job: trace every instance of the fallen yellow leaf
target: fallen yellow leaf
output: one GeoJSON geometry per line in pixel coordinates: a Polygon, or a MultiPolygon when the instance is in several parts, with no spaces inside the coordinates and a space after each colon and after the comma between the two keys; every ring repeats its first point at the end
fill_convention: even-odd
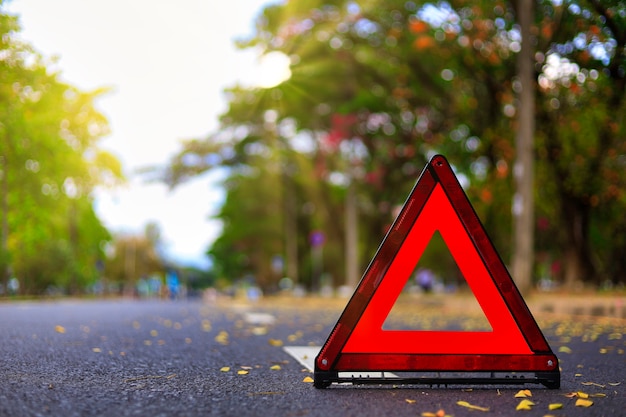
{"type": "Polygon", "coordinates": [[[576,394],[578,398],[586,399],[590,397],[589,396],[587,393],[580,391],[579,390],[576,394]]]}
{"type": "Polygon", "coordinates": [[[228,345],[228,340],[229,336],[227,332],[223,330],[218,333],[219,334],[215,337],[215,341],[223,345],[228,345]]]}
{"type": "Polygon", "coordinates": [[[270,370],[281,370],[281,366],[279,365],[274,365],[270,367],[270,370]]]}
{"type": "Polygon", "coordinates": [[[563,406],[563,404],[559,403],[552,403],[548,405],[549,410],[554,410],[561,409],[563,406]]]}
{"type": "Polygon", "coordinates": [[[93,350],[92,351],[96,353],[101,353],[101,349],[96,347],[91,349],[93,350]]]}
{"type": "Polygon", "coordinates": [[[576,406],[585,407],[589,407],[593,405],[593,401],[586,399],[578,398],[580,399],[577,399],[575,404],[576,406]]]}
{"type": "Polygon", "coordinates": [[[517,411],[522,410],[531,410],[533,405],[535,405],[535,403],[529,400],[525,399],[524,399],[517,405],[516,409],[517,411]]]}
{"type": "Polygon", "coordinates": [[[518,391],[515,395],[515,398],[521,398],[532,397],[532,394],[530,390],[526,389],[527,390],[522,390],[518,391]]]}
{"type": "Polygon", "coordinates": [[[269,332],[268,331],[267,327],[262,326],[258,326],[253,328],[252,329],[251,331],[253,335],[261,336],[259,335],[265,335],[269,332]]]}
{"type": "Polygon", "coordinates": [[[471,409],[481,411],[489,411],[489,409],[488,407],[484,407],[473,405],[465,401],[457,401],[457,405],[471,409]]]}
{"type": "Polygon", "coordinates": [[[219,371],[224,372],[229,372],[231,368],[227,366],[225,366],[219,369],[221,370],[219,371]]]}
{"type": "Polygon", "coordinates": [[[309,376],[306,376],[303,380],[302,382],[309,383],[313,383],[314,381],[314,379],[309,376]]]}
{"type": "Polygon", "coordinates": [[[66,331],[64,327],[60,325],[56,325],[55,327],[55,331],[61,334],[64,334],[66,331]]]}
{"type": "Polygon", "coordinates": [[[412,404],[416,403],[416,400],[410,399],[405,399],[405,400],[408,404],[412,404]]]}
{"type": "Polygon", "coordinates": [[[605,388],[605,385],[600,384],[593,382],[581,382],[582,385],[589,386],[596,386],[601,388],[605,388]]]}
{"type": "Polygon", "coordinates": [[[596,394],[591,394],[590,397],[602,398],[607,397],[607,395],[603,393],[594,393],[596,394]]]}
{"type": "Polygon", "coordinates": [[[421,416],[424,417],[437,417],[437,415],[435,413],[431,412],[425,412],[421,413],[421,416]]]}
{"type": "Polygon", "coordinates": [[[572,353],[572,351],[569,347],[565,346],[561,346],[559,349],[559,352],[564,353],[572,353]]]}
{"type": "Polygon", "coordinates": [[[240,370],[236,373],[239,375],[245,375],[249,374],[249,371],[247,370],[240,370]]]}
{"type": "Polygon", "coordinates": [[[268,341],[268,343],[272,346],[278,347],[283,346],[283,341],[279,339],[274,339],[270,338],[268,341]]]}

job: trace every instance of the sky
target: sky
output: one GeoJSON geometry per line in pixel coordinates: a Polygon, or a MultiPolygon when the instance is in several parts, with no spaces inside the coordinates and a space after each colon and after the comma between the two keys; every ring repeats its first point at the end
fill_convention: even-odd
{"type": "Polygon", "coordinates": [[[4,9],[20,17],[21,37],[45,57],[59,59],[51,67],[60,73],[62,80],[85,91],[107,86],[112,90],[97,101],[97,107],[108,119],[112,133],[101,140],[100,147],[119,157],[129,182],[116,190],[97,189],[94,195],[96,212],[108,229],[118,233],[142,233],[147,223],[156,222],[160,227],[168,259],[182,264],[203,267],[210,265],[204,254],[220,232],[219,222],[210,217],[216,213],[223,198],[218,175],[210,173],[172,190],[159,183],[148,184],[135,172],[146,166],[163,165],[180,149],[180,140],[205,137],[218,129],[218,116],[227,109],[223,89],[238,83],[245,85],[271,84],[273,80],[261,79],[262,75],[273,74],[272,65],[261,66],[259,50],[239,51],[233,42],[253,33],[254,21],[263,6],[277,0],[183,0],[175,2],[166,0],[10,0],[4,9]]]}

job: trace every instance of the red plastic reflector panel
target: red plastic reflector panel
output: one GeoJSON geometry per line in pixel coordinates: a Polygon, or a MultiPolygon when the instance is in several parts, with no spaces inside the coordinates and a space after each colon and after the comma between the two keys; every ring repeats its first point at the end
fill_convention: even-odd
{"type": "Polygon", "coordinates": [[[440,155],[433,157],[422,173],[330,335],[316,358],[316,371],[324,374],[353,371],[461,371],[549,372],[558,374],[558,362],[495,249],[446,159],[440,155]],[[453,331],[383,330],[383,324],[436,230],[440,234],[477,300],[490,324],[492,331],[453,331]]]}

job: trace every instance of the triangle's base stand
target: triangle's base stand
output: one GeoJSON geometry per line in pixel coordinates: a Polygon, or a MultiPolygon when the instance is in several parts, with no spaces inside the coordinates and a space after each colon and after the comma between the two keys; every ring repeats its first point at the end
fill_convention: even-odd
{"type": "Polygon", "coordinates": [[[455,373],[454,376],[445,376],[438,372],[436,376],[397,376],[385,377],[385,372],[380,372],[381,376],[359,375],[358,371],[353,374],[342,372],[342,376],[337,372],[327,372],[315,370],[314,386],[319,389],[327,388],[333,383],[350,383],[354,385],[398,385],[403,384],[436,387],[445,387],[459,385],[510,385],[541,384],[550,389],[560,389],[560,371],[540,372],[529,375],[521,375],[517,373],[511,373],[501,374],[494,372],[479,375],[468,373],[466,377],[455,373]]]}

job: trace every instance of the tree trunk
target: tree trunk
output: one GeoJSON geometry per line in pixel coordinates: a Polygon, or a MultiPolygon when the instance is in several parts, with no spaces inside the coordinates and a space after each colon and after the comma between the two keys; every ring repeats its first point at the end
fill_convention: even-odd
{"type": "Polygon", "coordinates": [[[285,264],[286,268],[285,272],[287,277],[291,279],[294,284],[298,284],[299,280],[298,271],[298,232],[297,221],[296,196],[292,180],[287,173],[283,171],[284,194],[285,210],[285,252],[286,260],[285,264]]]}
{"type": "Polygon", "coordinates": [[[2,212],[2,218],[0,224],[0,254],[1,258],[0,285],[1,290],[7,291],[7,285],[11,275],[8,251],[8,236],[9,232],[8,223],[8,165],[5,156],[0,156],[0,173],[1,177],[0,194],[0,209],[2,212]]]}
{"type": "Polygon", "coordinates": [[[517,4],[518,20],[521,28],[522,40],[522,46],[518,58],[518,74],[521,85],[520,101],[516,142],[516,160],[514,169],[515,183],[515,193],[512,207],[514,223],[514,250],[512,264],[512,275],[521,293],[527,293],[532,285],[532,277],[534,262],[534,163],[533,159],[535,122],[535,91],[533,77],[533,47],[531,37],[531,28],[533,16],[533,0],[519,0],[517,4]]]}
{"type": "Polygon", "coordinates": [[[358,222],[357,217],[358,217],[355,186],[353,177],[351,177],[347,190],[345,206],[346,235],[345,242],[346,270],[346,279],[345,284],[352,289],[356,288],[358,280],[358,222]]]}
{"type": "Polygon", "coordinates": [[[590,216],[590,207],[580,203],[571,198],[562,197],[562,224],[566,232],[566,241],[564,253],[564,285],[569,289],[577,289],[581,288],[584,282],[592,282],[596,277],[594,265],[590,257],[589,241],[588,236],[590,216]]]}

